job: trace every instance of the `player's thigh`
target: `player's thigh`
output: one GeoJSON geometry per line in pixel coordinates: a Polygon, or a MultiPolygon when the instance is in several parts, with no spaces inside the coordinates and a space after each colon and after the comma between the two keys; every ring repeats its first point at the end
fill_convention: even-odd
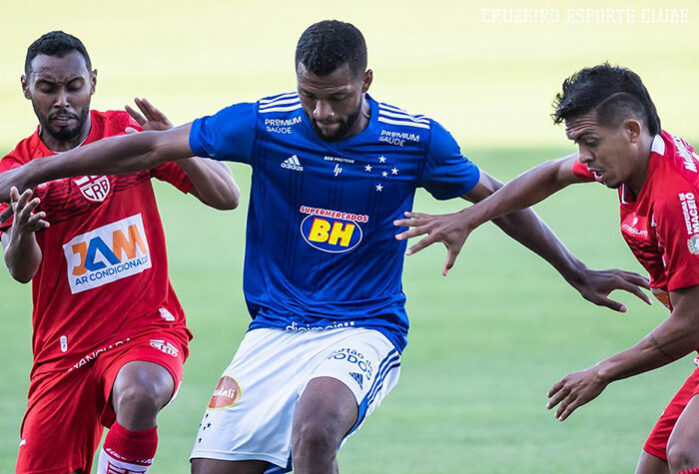
{"type": "Polygon", "coordinates": [[[694,395],[689,402],[680,416],[669,438],[667,451],[670,464],[674,466],[675,462],[679,461],[692,467],[699,467],[699,396],[694,395]]]}
{"type": "Polygon", "coordinates": [[[191,474],[263,474],[270,464],[264,461],[226,461],[213,459],[197,458],[191,459],[191,474]]]}
{"type": "Polygon", "coordinates": [[[299,400],[294,414],[293,427],[293,441],[295,445],[313,437],[321,436],[332,442],[337,446],[345,435],[349,432],[356,422],[358,414],[358,404],[353,393],[345,383],[333,377],[324,376],[314,378],[308,383],[299,400]]]}
{"type": "Polygon", "coordinates": [[[644,451],[642,451],[634,474],[670,474],[669,467],[667,461],[659,458],[644,451]]]}
{"type": "MultiPolygon", "coordinates": [[[[378,331],[366,329],[355,329],[348,332],[348,336],[338,341],[313,371],[305,388],[302,393],[301,400],[305,397],[308,389],[312,387],[313,391],[309,393],[309,401],[315,399],[315,403],[322,404],[317,394],[322,392],[315,389],[321,387],[318,379],[329,378],[342,384],[322,385],[336,387],[335,391],[343,396],[348,392],[339,388],[344,385],[354,397],[353,404],[348,397],[340,406],[346,411],[338,416],[342,418],[354,418],[354,422],[344,433],[345,438],[357,430],[363,422],[379,405],[397,383],[400,373],[401,355],[385,336],[378,331]]],[[[326,410],[339,410],[328,403],[332,400],[325,400],[326,410]]],[[[309,416],[313,405],[308,403],[309,416]]]]}
{"type": "Polygon", "coordinates": [[[663,461],[667,461],[667,457],[668,441],[674,429],[676,424],[687,405],[693,396],[699,385],[699,369],[695,369],[683,384],[665,409],[654,426],[643,447],[643,451],[648,454],[663,461]]]}
{"type": "Polygon", "coordinates": [[[94,374],[90,371],[91,367],[83,367],[68,373],[64,372],[36,377],[30,387],[30,396],[21,431],[21,443],[18,454],[17,473],[34,472],[61,473],[88,470],[92,462],[92,458],[101,438],[102,428],[98,418],[106,403],[94,374]]]}

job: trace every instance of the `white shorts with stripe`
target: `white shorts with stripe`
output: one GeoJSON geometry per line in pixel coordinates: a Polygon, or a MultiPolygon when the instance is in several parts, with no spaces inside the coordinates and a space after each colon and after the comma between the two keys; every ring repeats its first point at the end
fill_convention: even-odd
{"type": "Polygon", "coordinates": [[[272,464],[267,472],[287,472],[290,468],[292,421],[297,402],[310,379],[320,377],[332,377],[344,383],[353,393],[358,405],[358,419],[348,436],[355,432],[397,383],[400,371],[400,354],[384,335],[377,331],[363,328],[343,328],[324,330],[288,331],[281,329],[264,328],[248,331],[231,363],[225,370],[202,420],[190,458],[203,458],[223,460],[262,460],[272,464]]]}

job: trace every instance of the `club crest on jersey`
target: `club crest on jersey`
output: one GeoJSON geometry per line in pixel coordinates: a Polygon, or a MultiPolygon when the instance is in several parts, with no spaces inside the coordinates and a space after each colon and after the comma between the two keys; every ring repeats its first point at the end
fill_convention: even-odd
{"type": "Polygon", "coordinates": [[[688,248],[690,252],[694,255],[699,255],[699,235],[692,235],[688,240],[688,248]]]}
{"type": "Polygon", "coordinates": [[[237,403],[240,399],[242,392],[238,383],[234,378],[226,375],[224,375],[219,381],[208,406],[208,409],[219,409],[231,407],[237,403]]]}
{"type": "Polygon", "coordinates": [[[85,176],[74,179],[74,183],[78,186],[83,196],[90,201],[95,202],[103,202],[109,193],[110,189],[110,184],[109,179],[105,176],[85,176]]]}
{"type": "Polygon", "coordinates": [[[352,250],[359,245],[363,237],[363,233],[360,223],[368,223],[368,216],[339,211],[301,206],[300,212],[308,215],[301,221],[300,230],[305,241],[313,248],[330,253],[343,253],[352,250]]]}
{"type": "Polygon", "coordinates": [[[74,294],[91,289],[143,272],[152,266],[150,253],[141,214],[132,216],[77,236],[63,246],[67,264],[67,275],[71,291],[74,294]]]}

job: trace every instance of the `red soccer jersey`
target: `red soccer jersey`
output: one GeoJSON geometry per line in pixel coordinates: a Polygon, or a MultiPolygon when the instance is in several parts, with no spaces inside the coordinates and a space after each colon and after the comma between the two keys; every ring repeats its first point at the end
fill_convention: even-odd
{"type": "MultiPolygon", "coordinates": [[[[649,273],[653,292],[660,301],[671,308],[669,292],[699,284],[699,215],[697,209],[697,200],[699,196],[699,157],[691,146],[680,138],[664,131],[653,139],[646,180],[638,196],[634,199],[626,185],[622,185],[619,190],[622,235],[638,260],[649,273]]],[[[582,181],[593,181],[595,175],[582,163],[576,160],[572,170],[582,181]]]]}
{"type": "MultiPolygon", "coordinates": [[[[193,186],[178,164],[168,163],[147,171],[121,176],[87,176],[54,180],[37,186],[34,195],[42,200],[36,212],[44,211],[50,227],[35,234],[43,255],[41,264],[32,281],[33,307],[33,346],[34,364],[31,375],[50,371],[78,369],[103,352],[147,331],[167,329],[180,335],[185,345],[192,336],[185,324],[185,315],[169,281],[165,239],[151,183],[152,177],[169,182],[185,193],[193,186]]],[[[85,143],[125,133],[127,127],[140,128],[125,111],[91,112],[91,129],[85,143]]],[[[55,155],[40,141],[38,130],[0,161],[0,173],[34,160],[55,155]]],[[[0,231],[10,227],[11,220],[0,226],[0,231]]]]}

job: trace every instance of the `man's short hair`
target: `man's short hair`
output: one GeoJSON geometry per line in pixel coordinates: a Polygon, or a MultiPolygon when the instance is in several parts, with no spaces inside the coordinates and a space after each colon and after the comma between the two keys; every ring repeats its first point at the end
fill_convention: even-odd
{"type": "Polygon", "coordinates": [[[628,69],[606,63],[578,71],[563,81],[562,92],[557,94],[554,100],[554,112],[552,116],[556,124],[595,111],[598,124],[611,128],[618,128],[628,117],[633,117],[644,123],[652,136],[661,132],[661,124],[654,104],[639,75],[628,69]]]}
{"type": "Polygon", "coordinates": [[[306,69],[317,76],[325,76],[331,73],[344,64],[348,62],[351,71],[355,77],[361,76],[367,69],[367,49],[364,37],[358,29],[351,24],[335,20],[326,20],[314,24],[305,30],[298,41],[295,56],[295,65],[303,64],[306,69]]]}
{"type": "Polygon", "coordinates": [[[24,69],[27,77],[31,72],[31,63],[34,58],[39,55],[44,55],[62,58],[73,52],[77,52],[83,56],[88,72],[92,67],[89,55],[83,43],[75,36],[59,31],[53,31],[43,35],[32,43],[27,50],[24,69]]]}

